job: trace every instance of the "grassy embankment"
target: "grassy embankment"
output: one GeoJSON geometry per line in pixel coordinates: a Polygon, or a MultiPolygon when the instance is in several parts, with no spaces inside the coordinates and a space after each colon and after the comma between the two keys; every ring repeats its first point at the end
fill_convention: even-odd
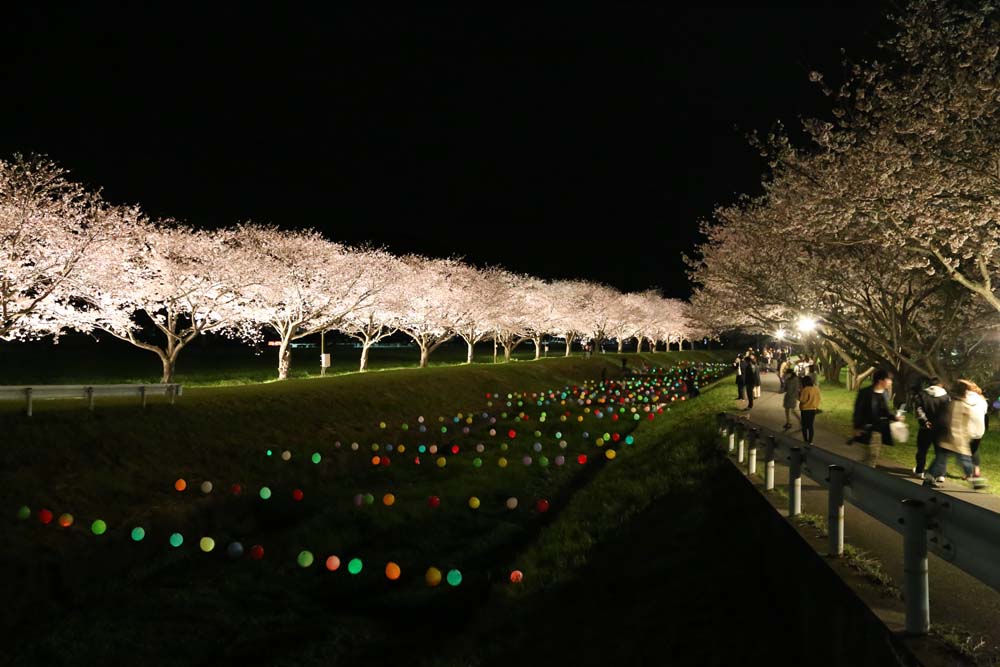
{"type": "MultiPolygon", "coordinates": [[[[571,576],[595,544],[657,496],[697,478],[699,443],[711,420],[694,419],[718,411],[727,401],[716,391],[653,422],[640,421],[635,448],[622,448],[616,461],[543,468],[518,462],[531,446],[522,433],[506,454],[479,422],[442,469],[426,456],[419,467],[409,461],[418,442],[450,444],[454,435],[437,433],[455,413],[479,414],[487,391],[540,391],[598,376],[603,368],[614,378],[620,357],[549,359],[536,363],[425,369],[251,386],[192,389],[177,406],[153,405],[145,413],[128,404],[108,403],[91,415],[74,404],[40,403],[32,421],[4,409],[5,444],[0,450],[0,498],[10,511],[22,504],[75,514],[76,525],[65,529],[31,520],[15,524],[0,551],[10,590],[2,626],[21,635],[20,662],[59,664],[77,656],[108,663],[144,656],[178,664],[215,658],[283,659],[291,655],[300,663],[379,653],[393,633],[416,633],[413,618],[436,613],[461,625],[474,622],[468,611],[492,600],[529,595],[539,587],[571,576]],[[450,591],[426,588],[421,579],[425,566],[462,569],[463,585],[450,591]],[[229,563],[219,551],[233,540],[266,545],[265,560],[229,563]],[[357,577],[322,570],[328,553],[363,557],[366,569],[357,577]],[[408,444],[389,466],[371,466],[372,443],[408,444]],[[473,435],[488,443],[481,468],[474,467],[469,449],[473,435]],[[391,584],[381,572],[389,559],[404,565],[404,577],[391,584]],[[501,584],[512,565],[527,573],[521,589],[501,584]],[[214,536],[218,546],[212,554],[201,554],[194,545],[202,535],[214,536]],[[304,571],[295,564],[297,552],[313,550],[318,562],[304,571]],[[355,508],[351,498],[360,491],[375,494],[374,505],[355,508]],[[185,546],[171,550],[165,537],[176,530],[185,534],[185,546]],[[90,520],[107,520],[108,535],[89,535],[90,520]],[[144,525],[148,537],[136,544],[127,537],[131,526],[144,525]],[[536,498],[549,498],[553,509],[543,515],[532,509],[536,498]],[[263,483],[274,491],[267,503],[255,496],[263,483]],[[425,502],[429,494],[441,496],[442,506],[432,511],[425,502]],[[171,487],[176,478],[186,478],[189,489],[180,494],[171,487]],[[480,497],[483,507],[473,512],[466,504],[471,494],[480,497]],[[392,508],[378,502],[387,491],[397,496],[392,508]],[[506,510],[504,499],[519,497],[518,511],[506,510]],[[202,480],[214,481],[213,493],[198,492],[202,480]],[[425,417],[428,433],[416,432],[418,414],[425,417]],[[228,493],[232,482],[245,485],[242,496],[228,493]],[[670,431],[677,442],[651,446],[670,431]],[[305,491],[303,502],[291,500],[293,487],[305,491]],[[511,461],[507,469],[497,466],[502,453],[511,461]],[[693,431],[678,431],[678,424],[697,424],[693,431]],[[287,463],[276,454],[283,449],[293,454],[287,463]],[[309,462],[314,451],[323,456],[319,465],[309,462]]],[[[554,431],[563,431],[568,460],[583,450],[593,457],[596,448],[582,439],[582,431],[608,427],[587,414],[586,421],[521,424],[539,430],[549,458],[559,452],[554,431]]],[[[653,363],[712,358],[710,353],[642,355],[653,363]]]]}

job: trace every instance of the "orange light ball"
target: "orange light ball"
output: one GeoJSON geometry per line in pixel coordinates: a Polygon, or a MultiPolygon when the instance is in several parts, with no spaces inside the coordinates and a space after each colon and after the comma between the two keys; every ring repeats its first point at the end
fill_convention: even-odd
{"type": "Polygon", "coordinates": [[[180,478],[175,481],[174,486],[175,490],[179,491],[179,492],[183,491],[187,488],[187,484],[184,479],[180,478]]]}
{"type": "Polygon", "coordinates": [[[523,572],[519,570],[513,570],[510,575],[510,581],[513,583],[521,583],[523,580],[523,572]]]}
{"type": "Polygon", "coordinates": [[[389,562],[386,566],[385,571],[386,577],[390,580],[394,581],[400,578],[401,572],[399,565],[393,562],[389,562]]]}

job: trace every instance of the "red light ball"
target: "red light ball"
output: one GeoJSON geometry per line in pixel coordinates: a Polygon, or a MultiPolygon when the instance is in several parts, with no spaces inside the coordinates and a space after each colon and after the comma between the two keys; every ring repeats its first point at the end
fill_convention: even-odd
{"type": "Polygon", "coordinates": [[[523,572],[519,570],[513,570],[510,575],[510,581],[513,583],[521,583],[523,579],[523,572]]]}
{"type": "Polygon", "coordinates": [[[460,450],[459,446],[454,444],[451,448],[451,453],[454,454],[458,454],[460,450]]]}
{"type": "Polygon", "coordinates": [[[536,506],[537,512],[544,513],[548,511],[550,507],[550,502],[544,499],[537,500],[536,506]]]}
{"type": "Polygon", "coordinates": [[[428,505],[432,508],[436,508],[440,506],[441,502],[440,497],[436,496],[430,496],[428,499],[428,505]]]}
{"type": "Polygon", "coordinates": [[[578,464],[582,465],[586,464],[587,460],[587,456],[583,454],[582,454],[577,457],[578,464]]]}
{"type": "Polygon", "coordinates": [[[507,434],[510,439],[514,439],[516,436],[516,431],[512,429],[510,431],[509,429],[508,434],[507,434]]]}
{"type": "Polygon", "coordinates": [[[249,557],[253,560],[261,560],[264,556],[264,549],[262,545],[256,544],[251,547],[249,551],[249,557]]]}
{"type": "Polygon", "coordinates": [[[53,519],[53,514],[50,510],[46,509],[41,509],[38,514],[38,518],[41,523],[46,525],[50,523],[53,519]]]}
{"type": "Polygon", "coordinates": [[[242,487],[240,484],[236,483],[231,486],[231,491],[233,495],[241,495],[242,493],[242,487]]]}
{"type": "Polygon", "coordinates": [[[297,501],[301,501],[304,497],[304,492],[300,489],[294,489],[292,493],[293,500],[297,501]]]}

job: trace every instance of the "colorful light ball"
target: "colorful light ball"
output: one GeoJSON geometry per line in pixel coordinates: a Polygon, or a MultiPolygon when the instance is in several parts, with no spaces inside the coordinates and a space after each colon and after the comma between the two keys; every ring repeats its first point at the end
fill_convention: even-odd
{"type": "Polygon", "coordinates": [[[472,463],[475,468],[480,468],[482,465],[482,459],[478,457],[477,457],[473,459],[472,463]]]}
{"type": "Polygon", "coordinates": [[[259,544],[255,544],[250,548],[249,555],[252,560],[258,561],[263,559],[264,555],[264,550],[263,546],[259,544]]]}
{"type": "Polygon", "coordinates": [[[328,571],[334,571],[338,570],[341,564],[339,557],[335,555],[332,555],[327,558],[325,562],[325,566],[328,571]]]}
{"type": "Polygon", "coordinates": [[[318,464],[321,462],[322,458],[321,454],[318,452],[314,452],[311,456],[311,460],[313,464],[318,464]]]}
{"type": "Polygon", "coordinates": [[[609,449],[605,451],[605,455],[608,460],[613,460],[615,459],[617,454],[615,450],[613,449],[609,449]]]}
{"type": "Polygon", "coordinates": [[[145,536],[145,531],[143,527],[139,526],[133,528],[130,534],[131,539],[136,542],[142,541],[145,536]]]}
{"type": "Polygon", "coordinates": [[[175,490],[179,491],[179,492],[183,491],[187,488],[187,484],[185,480],[180,478],[175,481],[174,486],[175,490]]]}
{"type": "Polygon", "coordinates": [[[402,454],[405,453],[406,449],[405,445],[400,444],[397,448],[398,453],[402,454]]]}
{"type": "Polygon", "coordinates": [[[523,572],[519,570],[513,570],[510,575],[510,579],[511,583],[515,583],[515,584],[523,582],[523,572]]]}
{"type": "Polygon", "coordinates": [[[388,579],[392,581],[398,580],[401,574],[401,570],[398,564],[392,562],[388,562],[385,569],[385,574],[388,579]]]}
{"type": "Polygon", "coordinates": [[[381,461],[381,457],[377,455],[371,457],[371,465],[376,466],[380,465],[381,461]]]}
{"type": "Polygon", "coordinates": [[[391,493],[388,493],[383,496],[383,502],[385,506],[389,507],[393,506],[396,500],[395,496],[391,493]]]}
{"type": "Polygon", "coordinates": [[[503,468],[507,468],[508,463],[507,459],[504,457],[500,457],[497,462],[499,467],[503,468]]]}
{"type": "Polygon", "coordinates": [[[309,550],[303,550],[298,553],[297,559],[297,563],[300,567],[305,568],[309,567],[313,564],[314,560],[314,556],[309,550]]]}
{"type": "Polygon", "coordinates": [[[379,424],[379,428],[381,429],[385,429],[387,428],[387,424],[384,422],[380,422],[379,424]]]}
{"type": "Polygon", "coordinates": [[[363,562],[358,558],[354,558],[349,561],[348,566],[348,572],[353,575],[357,575],[362,571],[363,567],[363,562]]]}
{"type": "Polygon", "coordinates": [[[434,508],[438,508],[441,503],[441,498],[435,495],[433,495],[428,498],[428,503],[429,507],[434,508]]]}
{"type": "Polygon", "coordinates": [[[471,509],[475,510],[480,507],[480,500],[474,496],[469,498],[468,505],[471,509]]]}
{"type": "Polygon", "coordinates": [[[425,574],[425,581],[429,587],[436,587],[442,582],[442,573],[437,567],[429,567],[425,574]]]}
{"type": "Polygon", "coordinates": [[[31,513],[29,506],[21,506],[18,510],[16,515],[17,519],[21,520],[25,520],[29,518],[31,513]]]}
{"type": "Polygon", "coordinates": [[[628,445],[632,445],[634,442],[634,437],[631,435],[629,435],[625,437],[625,443],[628,445]]]}
{"type": "Polygon", "coordinates": [[[443,468],[447,465],[447,461],[445,457],[438,457],[436,460],[436,464],[439,468],[443,468]]]}
{"type": "Polygon", "coordinates": [[[542,450],[542,445],[540,442],[536,442],[535,444],[534,442],[533,448],[535,452],[541,452],[542,450]]]}
{"type": "Polygon", "coordinates": [[[541,499],[537,501],[536,506],[537,512],[544,513],[548,511],[550,507],[549,501],[545,499],[541,499]]]}
{"type": "Polygon", "coordinates": [[[292,497],[294,501],[299,502],[303,500],[304,496],[304,492],[300,489],[294,489],[292,492],[292,497]]]}
{"type": "Polygon", "coordinates": [[[489,428],[488,434],[492,437],[496,435],[496,430],[492,428],[490,430],[489,428]]]}
{"type": "Polygon", "coordinates": [[[290,451],[288,450],[284,450],[281,455],[281,459],[286,462],[290,460],[292,455],[290,451]]]}
{"type": "Polygon", "coordinates": [[[359,493],[355,495],[353,499],[353,503],[356,507],[360,507],[363,503],[363,494],[359,493]]]}
{"type": "Polygon", "coordinates": [[[179,533],[174,532],[170,535],[169,539],[169,543],[172,547],[177,548],[183,545],[184,540],[183,536],[179,533]]]}
{"type": "Polygon", "coordinates": [[[259,497],[264,500],[267,500],[271,498],[272,493],[269,487],[265,486],[260,489],[259,493],[259,497]]]}
{"type": "Polygon", "coordinates": [[[356,442],[352,442],[350,447],[352,451],[358,451],[359,449],[359,444],[356,442]]]}
{"type": "Polygon", "coordinates": [[[450,449],[451,453],[454,455],[459,453],[460,449],[458,445],[453,445],[450,449]]]}
{"type": "Polygon", "coordinates": [[[437,453],[438,449],[438,447],[437,446],[432,444],[428,449],[428,453],[432,454],[432,455],[437,453]]]}
{"type": "Polygon", "coordinates": [[[446,579],[449,585],[456,587],[462,583],[462,575],[460,571],[456,569],[451,569],[447,574],[446,579]]]}
{"type": "Polygon", "coordinates": [[[91,532],[95,535],[99,536],[104,534],[107,530],[107,526],[106,522],[100,519],[97,519],[92,522],[91,528],[91,532]]]}
{"type": "Polygon", "coordinates": [[[209,537],[202,537],[199,542],[199,547],[201,551],[207,553],[213,551],[215,546],[215,542],[213,538],[209,537]]]}
{"type": "Polygon", "coordinates": [[[549,464],[549,459],[545,456],[543,455],[538,458],[538,464],[542,467],[547,467],[549,464]]]}
{"type": "Polygon", "coordinates": [[[587,456],[583,454],[582,454],[577,457],[577,462],[581,465],[583,465],[587,463],[587,456]]]}
{"type": "Polygon", "coordinates": [[[507,509],[512,510],[516,509],[518,505],[518,501],[516,497],[509,497],[505,503],[507,509]]]}
{"type": "Polygon", "coordinates": [[[273,453],[271,449],[267,449],[265,453],[266,453],[266,456],[271,457],[273,453]]]}
{"type": "Polygon", "coordinates": [[[373,494],[369,493],[365,493],[367,494],[364,494],[364,500],[365,504],[370,505],[374,504],[374,498],[373,494]]]}
{"type": "Polygon", "coordinates": [[[508,451],[509,448],[507,443],[505,442],[500,445],[500,451],[504,452],[508,451]]]}
{"type": "Polygon", "coordinates": [[[517,434],[515,430],[511,429],[512,430],[509,430],[507,434],[509,439],[515,439],[517,434]]]}
{"type": "Polygon", "coordinates": [[[239,558],[243,555],[244,551],[243,545],[239,542],[233,542],[228,545],[227,550],[227,556],[231,559],[235,560],[239,558]]]}
{"type": "Polygon", "coordinates": [[[240,484],[236,483],[231,486],[231,493],[234,495],[241,495],[242,493],[242,487],[240,484]]]}
{"type": "Polygon", "coordinates": [[[211,493],[214,487],[212,481],[205,481],[200,485],[200,489],[203,494],[207,494],[211,493]]]}
{"type": "Polygon", "coordinates": [[[65,513],[60,515],[57,521],[58,525],[65,528],[69,527],[74,523],[74,518],[70,513],[65,513]]]}
{"type": "Polygon", "coordinates": [[[564,465],[565,461],[565,457],[562,455],[557,455],[554,460],[554,461],[557,466],[561,466],[564,465]]]}
{"type": "Polygon", "coordinates": [[[522,463],[526,466],[530,466],[532,462],[532,457],[526,455],[522,457],[522,463]]]}

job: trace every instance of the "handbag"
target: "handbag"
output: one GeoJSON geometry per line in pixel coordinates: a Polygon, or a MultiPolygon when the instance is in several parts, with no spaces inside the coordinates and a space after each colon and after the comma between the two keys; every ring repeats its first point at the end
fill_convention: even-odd
{"type": "Polygon", "coordinates": [[[909,432],[908,426],[905,422],[899,421],[894,421],[888,425],[893,442],[900,444],[908,442],[909,432]]]}

